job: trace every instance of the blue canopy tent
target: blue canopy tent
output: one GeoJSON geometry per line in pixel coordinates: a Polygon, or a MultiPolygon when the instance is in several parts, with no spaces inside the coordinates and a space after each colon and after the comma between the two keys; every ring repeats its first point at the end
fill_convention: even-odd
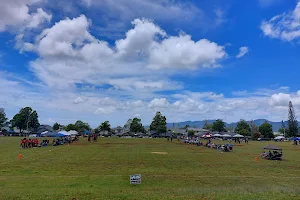
{"type": "Polygon", "coordinates": [[[92,133],[88,130],[84,130],[83,134],[86,135],[90,135],[92,133]]]}
{"type": "Polygon", "coordinates": [[[43,136],[48,137],[64,137],[65,135],[61,133],[53,132],[50,132],[43,134],[43,136]]]}
{"type": "Polygon", "coordinates": [[[300,141],[300,138],[298,137],[292,137],[294,138],[290,138],[290,140],[296,141],[300,141]]]}

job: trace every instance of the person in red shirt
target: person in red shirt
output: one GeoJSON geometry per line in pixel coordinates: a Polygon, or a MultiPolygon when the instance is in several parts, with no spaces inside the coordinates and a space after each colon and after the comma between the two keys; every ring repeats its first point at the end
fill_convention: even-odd
{"type": "Polygon", "coordinates": [[[20,146],[22,148],[24,148],[24,139],[21,139],[20,146]]]}
{"type": "Polygon", "coordinates": [[[29,148],[29,140],[25,138],[25,148],[29,148]]]}

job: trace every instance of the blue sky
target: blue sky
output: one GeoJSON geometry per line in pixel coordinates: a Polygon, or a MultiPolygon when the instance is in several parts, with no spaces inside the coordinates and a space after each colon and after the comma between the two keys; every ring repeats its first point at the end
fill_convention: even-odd
{"type": "Polygon", "coordinates": [[[120,0],[117,5],[114,0],[75,0],[70,2],[38,0],[18,0],[14,1],[2,0],[0,4],[0,89],[1,95],[0,104],[10,118],[22,107],[30,106],[38,111],[41,123],[50,124],[57,122],[64,124],[72,123],[79,119],[86,121],[95,127],[105,120],[109,120],[113,126],[122,125],[130,118],[137,116],[141,118],[144,124],[149,124],[156,111],[162,111],[170,122],[221,118],[228,122],[237,121],[242,118],[248,120],[262,118],[277,121],[286,120],[288,100],[293,100],[297,115],[300,110],[300,90],[298,82],[300,59],[300,2],[296,0],[249,0],[245,1],[231,0],[226,1],[220,0],[120,0]]]}

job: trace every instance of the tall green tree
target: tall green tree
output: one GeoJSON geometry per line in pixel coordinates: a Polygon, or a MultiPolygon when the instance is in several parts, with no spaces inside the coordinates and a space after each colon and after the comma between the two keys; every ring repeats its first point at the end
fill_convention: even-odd
{"type": "Polygon", "coordinates": [[[7,120],[5,112],[3,108],[0,108],[0,130],[7,125],[7,122],[8,118],[7,120]]]}
{"type": "Polygon", "coordinates": [[[76,124],[68,124],[68,125],[64,127],[64,128],[65,131],[69,131],[73,130],[78,131],[76,126],[74,125],[76,124]]]}
{"type": "Polygon", "coordinates": [[[259,132],[263,135],[264,135],[265,138],[274,138],[273,130],[272,129],[272,125],[266,121],[267,122],[265,122],[261,125],[259,127],[259,132]]]}
{"type": "Polygon", "coordinates": [[[242,120],[239,121],[235,129],[235,132],[242,135],[246,136],[250,136],[251,134],[251,130],[249,125],[246,121],[242,119],[242,120]]]}
{"type": "Polygon", "coordinates": [[[164,116],[159,112],[157,112],[152,121],[151,126],[150,124],[150,129],[151,131],[155,131],[157,133],[166,133],[167,130],[166,123],[167,125],[166,121],[166,117],[164,116]]]}
{"type": "Polygon", "coordinates": [[[145,128],[143,126],[141,122],[141,119],[137,118],[134,118],[131,123],[130,126],[130,131],[136,133],[141,132],[145,132],[145,128]]]}
{"type": "Polygon", "coordinates": [[[80,133],[83,133],[85,129],[86,130],[90,130],[91,129],[89,124],[84,122],[80,120],[76,121],[74,125],[75,125],[76,129],[74,129],[80,133]]]}
{"type": "Polygon", "coordinates": [[[60,124],[59,124],[56,122],[55,124],[54,122],[53,129],[55,131],[59,130],[60,126],[60,124]]]}
{"type": "Polygon", "coordinates": [[[106,121],[102,122],[100,126],[97,128],[101,131],[111,131],[111,127],[109,121],[106,121]]]}
{"type": "Polygon", "coordinates": [[[38,118],[38,115],[36,111],[34,110],[29,117],[29,122],[28,126],[30,126],[27,128],[33,128],[35,131],[40,125],[38,118]]]}
{"type": "Polygon", "coordinates": [[[251,138],[255,140],[256,140],[261,137],[261,133],[260,133],[258,128],[253,121],[253,120],[250,122],[251,126],[251,138]]]}
{"type": "Polygon", "coordinates": [[[293,136],[297,136],[298,134],[298,122],[296,118],[295,113],[292,102],[290,100],[289,104],[288,113],[288,132],[287,136],[291,137],[293,136]]]}
{"type": "Polygon", "coordinates": [[[38,118],[38,115],[36,111],[29,107],[24,107],[26,108],[23,108],[15,115],[11,121],[12,128],[13,127],[17,127],[20,131],[20,133],[23,133],[24,130],[35,129],[39,127],[40,126],[38,118]]]}
{"type": "Polygon", "coordinates": [[[212,130],[215,131],[221,132],[225,132],[227,131],[225,126],[225,122],[224,124],[223,120],[219,119],[215,121],[212,125],[212,130]]]}

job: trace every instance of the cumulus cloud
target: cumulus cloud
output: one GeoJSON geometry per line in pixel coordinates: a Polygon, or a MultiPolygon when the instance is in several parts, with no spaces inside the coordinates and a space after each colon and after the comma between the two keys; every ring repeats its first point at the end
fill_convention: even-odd
{"type": "Polygon", "coordinates": [[[83,103],[84,101],[84,99],[80,97],[78,97],[72,102],[75,104],[83,103]]]}
{"type": "Polygon", "coordinates": [[[239,53],[236,57],[236,58],[240,58],[244,56],[249,52],[249,48],[245,46],[241,47],[240,46],[239,53]]]}
{"type": "Polygon", "coordinates": [[[95,114],[109,114],[113,113],[116,109],[116,108],[112,106],[108,106],[104,108],[101,107],[99,108],[95,111],[95,114]]]}
{"type": "Polygon", "coordinates": [[[289,101],[291,100],[291,98],[290,94],[279,93],[277,94],[272,95],[270,99],[269,100],[270,105],[273,106],[287,106],[289,101]]]}
{"type": "Polygon", "coordinates": [[[89,29],[92,22],[83,15],[73,19],[67,18],[58,22],[50,28],[46,29],[36,38],[36,42],[32,44],[28,43],[24,50],[34,50],[41,58],[31,63],[31,69],[36,75],[50,87],[63,88],[68,88],[77,83],[97,85],[109,84],[116,88],[126,90],[142,90],[147,89],[151,91],[169,90],[180,89],[181,83],[172,82],[167,79],[169,75],[177,70],[190,69],[197,69],[207,67],[216,67],[220,65],[220,61],[226,57],[225,48],[217,44],[206,39],[202,39],[198,41],[193,41],[189,35],[181,34],[178,36],[167,36],[166,32],[151,21],[146,19],[135,19],[132,23],[134,27],[127,32],[125,38],[115,41],[115,47],[110,46],[107,41],[99,40],[90,34],[89,29]],[[158,69],[171,69],[168,71],[162,71],[158,69]]]}
{"type": "Polygon", "coordinates": [[[6,94],[0,100],[0,104],[4,106],[9,118],[13,117],[20,107],[30,106],[37,110],[42,123],[48,123],[50,118],[63,124],[74,123],[77,119],[81,119],[90,123],[94,127],[98,126],[101,121],[110,120],[113,126],[122,125],[130,118],[140,113],[144,124],[149,125],[156,111],[162,111],[167,118],[168,122],[192,120],[201,120],[207,118],[215,119],[221,118],[228,122],[238,121],[242,117],[248,120],[259,118],[265,118],[275,121],[279,121],[286,119],[288,102],[290,100],[293,102],[296,114],[300,112],[300,90],[296,93],[275,93],[262,96],[255,96],[255,94],[249,94],[245,97],[227,97],[211,92],[196,93],[190,92],[184,92],[184,96],[168,96],[168,98],[158,96],[155,98],[149,98],[148,100],[130,99],[121,100],[117,95],[114,99],[109,91],[105,91],[98,93],[83,91],[79,93],[74,91],[64,92],[52,92],[45,88],[34,85],[36,92],[32,92],[30,87],[25,87],[25,82],[21,78],[17,79],[0,72],[0,93],[6,94]],[[218,95],[218,99],[209,97],[218,95]]]}
{"type": "Polygon", "coordinates": [[[300,2],[298,2],[295,9],[292,11],[278,15],[274,16],[274,17],[267,21],[262,22],[260,27],[263,32],[264,35],[271,38],[281,39],[281,40],[290,42],[296,40],[300,39],[300,2]]]}
{"type": "Polygon", "coordinates": [[[148,107],[151,108],[157,109],[161,109],[165,108],[170,104],[166,98],[162,98],[158,99],[159,98],[155,98],[149,103],[148,107]]]}
{"type": "Polygon", "coordinates": [[[29,7],[34,4],[35,4],[41,1],[33,0],[16,0],[12,1],[8,0],[3,0],[1,1],[0,2],[0,11],[1,15],[0,26],[0,32],[3,31],[7,30],[9,28],[14,28],[18,29],[27,28],[34,28],[38,27],[41,23],[50,21],[52,16],[44,11],[42,8],[38,8],[36,12],[30,12],[30,11],[29,7]]]}

